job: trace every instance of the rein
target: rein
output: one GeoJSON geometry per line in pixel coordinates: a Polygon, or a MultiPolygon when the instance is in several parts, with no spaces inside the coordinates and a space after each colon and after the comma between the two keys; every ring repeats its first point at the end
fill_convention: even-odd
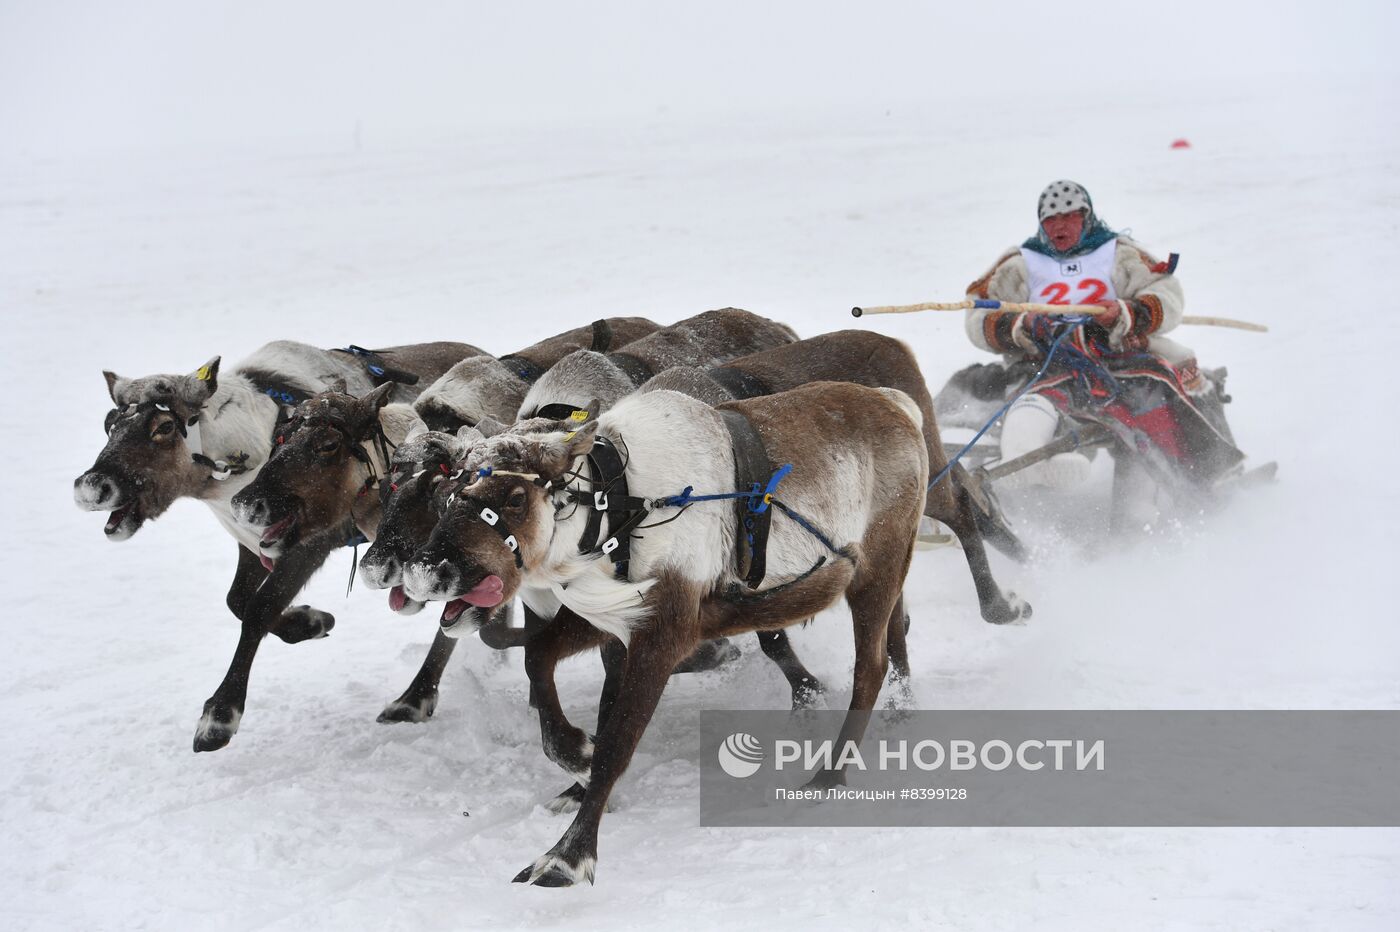
{"type": "Polygon", "coordinates": [[[1040,368],[1027,384],[1000,408],[947,463],[930,481],[927,488],[931,489],[940,481],[951,472],[954,467],[1003,416],[1017,401],[1043,380],[1062,344],[1081,326],[1091,318],[1086,317],[1072,318],[1063,316],[1062,321],[1072,324],[1055,337],[1048,350],[1044,361],[1040,368]]]}

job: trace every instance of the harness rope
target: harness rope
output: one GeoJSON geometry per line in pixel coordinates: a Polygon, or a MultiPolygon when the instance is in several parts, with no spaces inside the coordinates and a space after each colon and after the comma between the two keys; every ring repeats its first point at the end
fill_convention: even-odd
{"type": "MultiPolygon", "coordinates": [[[[749,490],[721,493],[695,494],[692,486],[686,486],[680,494],[652,499],[625,496],[625,510],[630,514],[619,525],[609,528],[609,537],[600,543],[595,540],[591,546],[580,545],[580,552],[610,555],[636,530],[647,527],[656,527],[677,519],[691,506],[699,502],[747,500],[749,514],[763,514],[771,505],[817,539],[824,547],[837,557],[849,557],[848,553],[835,545],[816,525],[776,497],[775,492],[781,482],[793,469],[793,464],[784,464],[764,483],[755,482],[749,490]],[[640,524],[652,511],[663,508],[678,508],[679,512],[669,519],[649,525],[640,524]]],[[[518,567],[524,566],[518,542],[497,513],[483,502],[471,496],[455,491],[448,501],[461,499],[471,503],[477,516],[500,535],[512,553],[518,567]]],[[[567,492],[569,501],[590,506],[595,514],[609,510],[609,492],[616,479],[592,478],[575,472],[568,475],[568,481],[576,480],[594,485],[605,481],[604,489],[592,490],[558,488],[567,492]]],[[[555,491],[554,480],[546,480],[538,474],[499,469],[487,465],[473,471],[474,477],[509,476],[526,479],[548,492],[555,491]]],[[[452,477],[459,480],[463,474],[459,471],[452,477]]],[[[817,567],[827,559],[822,556],[817,567]]]]}
{"type": "MultiPolygon", "coordinates": [[[[1091,318],[1087,316],[1077,317],[1061,317],[1061,320],[1071,325],[1053,339],[1044,362],[1033,378],[1014,396],[999,409],[977,432],[969,442],[960,449],[928,484],[930,490],[950,472],[954,467],[1010,408],[1040,382],[1045,376],[1052,363],[1057,352],[1066,339],[1091,318]]],[[[1083,358],[1092,365],[1096,365],[1085,357],[1083,358]]]]}

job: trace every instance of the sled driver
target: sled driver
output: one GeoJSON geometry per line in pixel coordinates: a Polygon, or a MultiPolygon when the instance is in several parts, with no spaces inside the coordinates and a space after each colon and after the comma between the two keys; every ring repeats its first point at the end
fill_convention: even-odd
{"type": "MultiPolygon", "coordinates": [[[[1161,263],[1134,241],[1113,231],[1097,214],[1086,188],[1064,179],[1049,184],[1038,197],[1036,234],[1006,252],[966,291],[969,297],[1022,303],[1092,305],[1097,309],[1090,320],[1065,338],[1043,380],[1010,408],[1003,423],[1001,457],[1004,462],[1042,447],[1054,437],[1065,413],[1102,424],[1135,449],[1153,454],[1156,463],[1201,484],[1209,481],[1241,459],[1219,417],[1206,418],[1197,403],[1214,389],[1200,374],[1193,351],[1163,336],[1181,322],[1183,289],[1173,274],[1177,257],[1161,263]]],[[[967,335],[979,348],[1003,355],[1010,369],[1018,374],[1016,391],[1039,369],[1055,338],[1074,325],[1055,315],[975,308],[967,313],[967,335]]],[[[1071,487],[1085,481],[1091,468],[1086,455],[1067,451],[1006,477],[1021,486],[1071,487]]]]}

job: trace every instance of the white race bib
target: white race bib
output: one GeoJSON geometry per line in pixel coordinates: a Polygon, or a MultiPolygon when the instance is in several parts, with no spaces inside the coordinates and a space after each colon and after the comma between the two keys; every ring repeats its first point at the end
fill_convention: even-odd
{"type": "Polygon", "coordinates": [[[1116,237],[1087,254],[1059,260],[1025,248],[1020,250],[1027,267],[1030,302],[1055,305],[1092,304],[1117,298],[1112,279],[1117,243],[1116,237]]]}

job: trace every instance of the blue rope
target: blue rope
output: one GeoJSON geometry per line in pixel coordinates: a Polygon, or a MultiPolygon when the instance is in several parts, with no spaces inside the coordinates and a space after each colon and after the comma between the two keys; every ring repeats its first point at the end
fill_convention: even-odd
{"type": "Polygon", "coordinates": [[[815,537],[829,550],[834,554],[842,557],[843,553],[822,532],[806,519],[778,500],[773,499],[772,504],[790,518],[815,537]]]}
{"type": "Polygon", "coordinates": [[[769,496],[774,492],[779,484],[793,469],[793,464],[785,464],[774,473],[762,489],[756,482],[749,491],[695,495],[692,486],[686,486],[680,494],[653,500],[653,507],[686,507],[695,502],[742,499],[750,499],[750,510],[756,514],[760,514],[767,509],[769,496]]]}
{"type": "MultiPolygon", "coordinates": [[[[772,496],[778,485],[793,469],[793,464],[785,464],[776,471],[762,488],[756,482],[749,491],[695,495],[692,486],[686,486],[680,494],[652,500],[652,508],[671,507],[685,508],[696,502],[749,499],[749,513],[762,514],[770,503],[815,537],[833,553],[839,556],[844,554],[821,531],[805,518],[772,496]]],[[[753,538],[749,535],[750,544],[753,538]]]]}
{"type": "Polygon", "coordinates": [[[1061,345],[1078,328],[1092,318],[1065,316],[1061,321],[1072,324],[1054,339],[1048,351],[1044,362],[1039,370],[1026,386],[996,412],[992,417],[928,484],[928,490],[932,488],[947,475],[962,458],[991,428],[1009,409],[1043,379],[1061,345]]]}

